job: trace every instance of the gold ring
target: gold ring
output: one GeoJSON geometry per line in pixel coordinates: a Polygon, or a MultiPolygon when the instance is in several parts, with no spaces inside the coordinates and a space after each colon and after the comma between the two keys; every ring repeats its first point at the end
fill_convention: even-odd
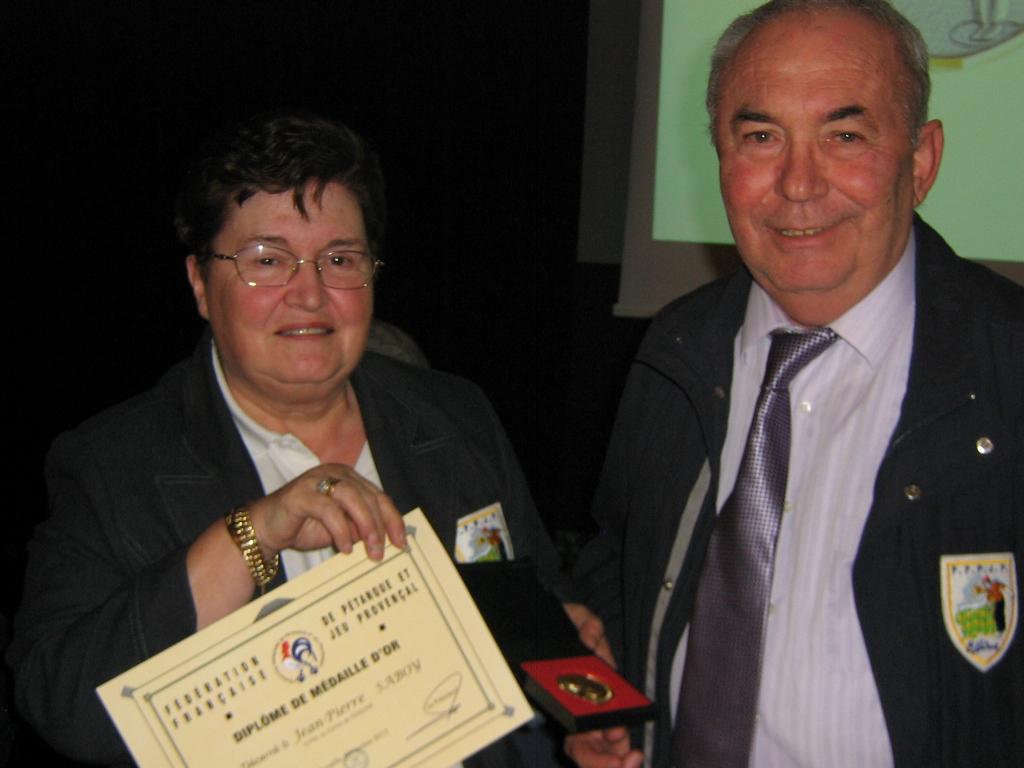
{"type": "Polygon", "coordinates": [[[338,478],[327,477],[319,481],[316,487],[317,492],[326,496],[330,496],[335,486],[341,480],[338,478]]]}

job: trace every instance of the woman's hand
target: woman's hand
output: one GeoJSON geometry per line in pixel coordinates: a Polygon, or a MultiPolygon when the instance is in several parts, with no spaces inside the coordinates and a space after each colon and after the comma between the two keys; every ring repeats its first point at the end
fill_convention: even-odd
{"type": "MultiPolygon", "coordinates": [[[[348,466],[337,464],[324,464],[312,469],[249,506],[248,515],[265,559],[268,563],[282,549],[311,550],[333,545],[341,552],[350,553],[355,542],[362,540],[371,559],[382,558],[386,535],[397,546],[404,547],[406,543],[404,523],[400,514],[388,496],[348,466]]],[[[222,519],[218,519],[191,545],[186,559],[189,581],[196,613],[198,630],[246,604],[253,598],[254,582],[242,555],[222,519]]]]}
{"type": "Polygon", "coordinates": [[[369,558],[378,560],[382,557],[387,536],[397,546],[404,548],[406,543],[404,522],[401,515],[387,495],[348,466],[337,464],[322,464],[297,477],[276,491],[249,505],[248,514],[265,558],[270,559],[282,549],[313,550],[332,545],[340,552],[350,553],[356,541],[364,541],[369,558]]]}

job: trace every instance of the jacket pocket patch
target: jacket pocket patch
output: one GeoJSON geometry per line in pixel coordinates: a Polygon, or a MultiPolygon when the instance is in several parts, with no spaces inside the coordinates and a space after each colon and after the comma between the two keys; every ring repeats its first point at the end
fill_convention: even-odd
{"type": "Polygon", "coordinates": [[[512,560],[514,556],[511,537],[505,520],[500,502],[496,502],[461,518],[457,522],[455,549],[455,561],[461,563],[512,560]]]}
{"type": "Polygon", "coordinates": [[[1010,552],[999,553],[956,555],[944,555],[940,557],[941,595],[943,616],[948,636],[959,653],[980,671],[985,672],[999,662],[1012,642],[1018,623],[1019,596],[1014,554],[1010,552]]]}

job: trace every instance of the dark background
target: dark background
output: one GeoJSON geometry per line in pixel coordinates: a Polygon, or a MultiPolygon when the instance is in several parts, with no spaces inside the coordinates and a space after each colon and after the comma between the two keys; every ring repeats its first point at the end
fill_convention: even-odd
{"type": "Polygon", "coordinates": [[[618,268],[576,263],[587,44],[587,0],[280,2],[40,2],[4,4],[2,67],[8,167],[3,220],[8,239],[8,330],[15,346],[5,365],[15,430],[13,488],[4,541],[3,616],[17,607],[26,538],[47,511],[41,463],[52,438],[94,413],[149,387],[171,364],[189,354],[201,330],[170,221],[173,201],[185,167],[203,139],[223,125],[266,110],[297,107],[317,111],[348,123],[378,150],[388,183],[389,221],[376,314],[414,335],[433,366],[474,379],[492,399],[519,455],[547,525],[568,546],[591,531],[586,509],[629,354],[644,323],[611,320],[618,268]]]}

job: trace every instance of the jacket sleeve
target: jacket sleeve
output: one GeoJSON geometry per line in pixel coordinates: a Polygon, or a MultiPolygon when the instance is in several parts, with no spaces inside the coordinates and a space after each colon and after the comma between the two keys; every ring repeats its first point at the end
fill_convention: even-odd
{"type": "Polygon", "coordinates": [[[126,750],[96,694],[95,687],[195,631],[196,620],[185,564],[187,542],[172,521],[157,519],[158,499],[144,505],[145,492],[126,492],[123,483],[132,488],[129,465],[121,470],[123,477],[103,469],[89,441],[71,432],[58,438],[48,458],[46,470],[52,516],[37,528],[31,545],[24,597],[7,657],[15,673],[17,704],[22,713],[57,750],[79,759],[108,763],[126,759],[126,750]]]}
{"type": "Polygon", "coordinates": [[[621,660],[623,652],[623,544],[629,511],[630,489],[634,474],[630,469],[637,451],[635,444],[639,414],[644,398],[645,388],[642,383],[642,373],[635,364],[627,380],[612,431],[606,456],[592,506],[592,513],[600,533],[581,550],[574,567],[574,578],[584,603],[599,615],[605,625],[605,631],[617,660],[621,660]]]}

